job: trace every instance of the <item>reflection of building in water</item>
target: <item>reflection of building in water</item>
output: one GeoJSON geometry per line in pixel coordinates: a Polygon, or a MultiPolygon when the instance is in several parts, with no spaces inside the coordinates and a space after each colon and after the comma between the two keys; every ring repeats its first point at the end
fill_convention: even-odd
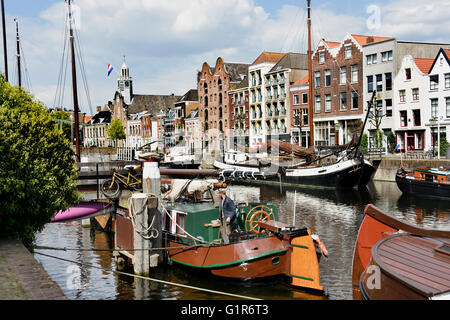
{"type": "MultiPolygon", "coordinates": [[[[111,240],[107,233],[99,231],[93,231],[93,249],[112,249],[111,240]]],[[[94,256],[97,257],[97,261],[100,266],[105,269],[110,270],[111,268],[112,252],[108,251],[94,251],[94,256]]],[[[102,274],[107,274],[104,270],[102,274]]]]}

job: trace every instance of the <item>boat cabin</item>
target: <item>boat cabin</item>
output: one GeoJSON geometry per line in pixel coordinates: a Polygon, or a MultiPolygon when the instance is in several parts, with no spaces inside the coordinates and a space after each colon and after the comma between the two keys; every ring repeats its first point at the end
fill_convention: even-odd
{"type": "Polygon", "coordinates": [[[413,172],[413,176],[415,180],[433,182],[437,183],[450,184],[450,171],[444,171],[436,169],[417,169],[413,172]]]}

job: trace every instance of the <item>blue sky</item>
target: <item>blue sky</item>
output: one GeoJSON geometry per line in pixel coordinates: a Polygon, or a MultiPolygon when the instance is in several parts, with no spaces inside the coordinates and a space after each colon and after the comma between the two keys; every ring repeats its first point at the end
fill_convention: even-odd
{"type": "MultiPolygon", "coordinates": [[[[196,87],[196,72],[206,60],[212,66],[220,55],[227,61],[252,63],[261,51],[306,51],[305,0],[94,0],[75,0],[74,4],[80,8],[80,27],[79,31],[92,104],[88,106],[84,91],[80,89],[81,109],[89,114],[99,105],[104,105],[112,98],[117,87],[117,72],[122,64],[124,53],[134,82],[135,93],[150,94],[183,94],[190,89],[196,87]],[[110,62],[116,71],[106,79],[106,67],[110,62]]],[[[396,37],[403,40],[450,43],[448,32],[450,28],[450,0],[380,0],[374,1],[338,0],[312,0],[313,39],[316,43],[321,38],[340,42],[347,33],[366,34],[396,37]],[[374,6],[380,11],[379,23],[369,30],[368,26],[371,16],[367,9],[374,6]]],[[[58,81],[66,7],[63,0],[5,0],[7,18],[9,69],[12,84],[17,77],[14,71],[14,42],[15,38],[13,18],[19,18],[22,42],[32,86],[31,92],[47,106],[53,106],[58,81]]],[[[70,94],[66,92],[64,104],[71,107],[70,94]]],[[[0,61],[4,60],[0,49],[0,61]]],[[[71,85],[68,77],[65,84],[71,85]]],[[[0,70],[5,70],[0,62],[0,70]]]]}

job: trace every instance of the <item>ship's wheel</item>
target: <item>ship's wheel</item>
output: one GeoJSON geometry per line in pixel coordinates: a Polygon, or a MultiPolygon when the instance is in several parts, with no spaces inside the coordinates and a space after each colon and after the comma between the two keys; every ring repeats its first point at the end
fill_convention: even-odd
{"type": "Polygon", "coordinates": [[[246,216],[245,223],[245,227],[246,231],[251,231],[257,234],[262,234],[266,232],[266,230],[261,230],[260,225],[259,227],[258,222],[264,221],[275,220],[275,216],[274,215],[273,210],[266,206],[262,205],[255,207],[248,212],[246,216]]]}

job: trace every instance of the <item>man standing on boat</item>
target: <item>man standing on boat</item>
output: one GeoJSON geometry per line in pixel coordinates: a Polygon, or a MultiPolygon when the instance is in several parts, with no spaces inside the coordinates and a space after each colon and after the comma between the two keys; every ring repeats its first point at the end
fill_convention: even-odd
{"type": "Polygon", "coordinates": [[[221,199],[219,207],[220,217],[219,217],[221,225],[220,230],[223,242],[223,243],[228,244],[229,242],[229,236],[231,233],[231,225],[234,221],[236,217],[236,208],[233,200],[226,196],[226,189],[220,189],[219,194],[221,199]]]}

